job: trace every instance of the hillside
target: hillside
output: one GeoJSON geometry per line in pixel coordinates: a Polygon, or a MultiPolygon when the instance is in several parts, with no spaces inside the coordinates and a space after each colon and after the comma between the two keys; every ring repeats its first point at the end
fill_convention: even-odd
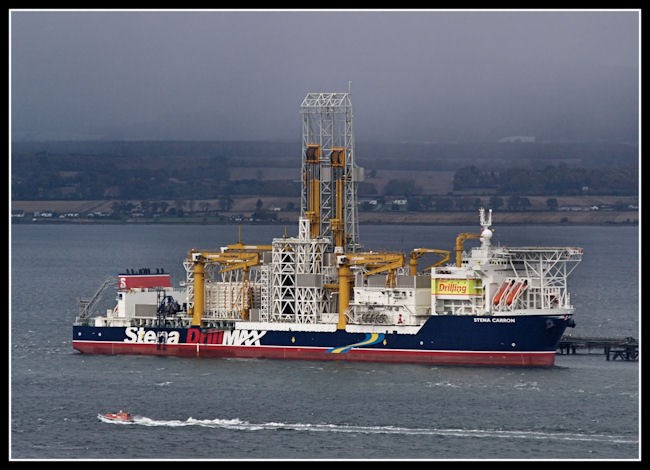
{"type": "MultiPolygon", "coordinates": [[[[241,220],[280,222],[295,220],[300,207],[301,177],[300,145],[294,142],[19,142],[12,144],[11,165],[11,207],[14,221],[42,220],[123,222],[151,220],[177,222],[189,218],[207,223],[241,220]]],[[[358,183],[359,219],[371,223],[455,223],[473,215],[478,206],[489,207],[508,216],[514,223],[637,223],[638,211],[638,149],[635,145],[604,143],[583,143],[490,142],[486,143],[392,144],[357,144],[356,164],[363,168],[364,179],[358,183]]]]}

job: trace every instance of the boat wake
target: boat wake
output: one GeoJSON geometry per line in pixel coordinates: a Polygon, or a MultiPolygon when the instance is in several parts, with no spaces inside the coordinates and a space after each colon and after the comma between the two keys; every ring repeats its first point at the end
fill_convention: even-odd
{"type": "Polygon", "coordinates": [[[140,416],[135,416],[132,424],[155,427],[178,427],[195,426],[243,431],[279,430],[303,432],[355,433],[366,434],[383,434],[482,438],[500,438],[540,440],[575,441],[632,444],[637,444],[638,440],[632,437],[603,434],[588,434],[582,433],[504,430],[461,429],[443,428],[412,428],[389,426],[369,426],[326,424],[296,423],[269,422],[263,423],[253,423],[238,419],[196,419],[191,417],[186,420],[158,420],[140,416]]]}

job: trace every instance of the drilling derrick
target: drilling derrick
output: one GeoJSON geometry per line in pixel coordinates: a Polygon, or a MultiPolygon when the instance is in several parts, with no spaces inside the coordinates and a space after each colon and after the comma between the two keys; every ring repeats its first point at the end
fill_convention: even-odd
{"type": "Polygon", "coordinates": [[[356,199],[356,183],[364,178],[362,168],[356,167],[354,161],[354,142],[352,124],[352,107],[349,93],[308,93],[301,105],[302,127],[302,179],[301,216],[309,220],[311,238],[324,237],[331,240],[330,253],[337,246],[341,246],[345,252],[354,252],[359,246],[359,240],[356,199]]]}
{"type": "MultiPolygon", "coordinates": [[[[308,93],[301,104],[302,130],[302,186],[298,236],[273,239],[270,263],[261,267],[261,303],[259,316],[262,321],[310,324],[338,322],[340,314],[337,307],[340,285],[338,281],[339,271],[346,268],[337,266],[333,253],[355,253],[359,245],[356,199],[356,183],[363,178],[362,169],[355,166],[351,99],[349,93],[308,93]]],[[[349,285],[344,283],[344,298],[349,299],[349,285]]]]}

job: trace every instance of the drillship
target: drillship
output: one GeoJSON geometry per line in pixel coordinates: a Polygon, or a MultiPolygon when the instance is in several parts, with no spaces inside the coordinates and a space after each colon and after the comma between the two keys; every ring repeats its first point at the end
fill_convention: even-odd
{"type": "Polygon", "coordinates": [[[357,219],[356,184],[363,179],[363,169],[355,165],[351,99],[349,93],[308,93],[301,105],[302,127],[302,173],[301,206],[297,236],[275,238],[270,245],[248,245],[239,241],[216,250],[191,249],[183,261],[186,277],[174,288],[170,275],[161,269],[130,269],[106,280],[92,298],[79,300],[79,313],[73,326],[73,349],[86,354],[121,354],[224,358],[253,358],[364,361],[453,365],[553,367],[557,346],[566,328],[575,326],[567,278],[583,258],[581,247],[503,247],[492,243],[492,211],[479,210],[479,232],[458,234],[453,259],[451,250],[418,247],[409,253],[361,250],[357,219]],[[101,297],[115,289],[116,305],[102,316],[95,312],[101,297]],[[427,253],[439,258],[435,264],[419,270],[418,260],[427,253]],[[464,252],[464,241],[476,238],[480,245],[464,252]]]}

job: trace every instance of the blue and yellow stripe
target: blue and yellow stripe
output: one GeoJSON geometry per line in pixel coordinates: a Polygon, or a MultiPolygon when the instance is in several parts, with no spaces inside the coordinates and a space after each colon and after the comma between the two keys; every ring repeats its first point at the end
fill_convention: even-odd
{"type": "Polygon", "coordinates": [[[367,333],[364,340],[360,342],[345,346],[340,347],[332,348],[327,351],[328,353],[339,354],[347,353],[351,349],[357,347],[372,345],[382,341],[384,338],[384,334],[374,333],[367,333]]]}

